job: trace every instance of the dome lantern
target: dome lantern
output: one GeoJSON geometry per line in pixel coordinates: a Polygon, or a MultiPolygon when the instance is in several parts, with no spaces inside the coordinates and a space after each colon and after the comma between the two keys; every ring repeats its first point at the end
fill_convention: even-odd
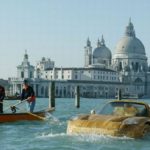
{"type": "Polygon", "coordinates": [[[28,60],[28,57],[27,50],[25,50],[24,59],[24,60],[28,60]]]}
{"type": "Polygon", "coordinates": [[[98,47],[102,46],[101,45],[99,38],[98,37],[97,46],[98,47]]]}
{"type": "Polygon", "coordinates": [[[103,34],[101,40],[100,44],[103,46],[105,46],[105,41],[103,37],[103,34]]]}
{"type": "Polygon", "coordinates": [[[125,34],[126,36],[135,37],[135,32],[134,27],[131,21],[131,17],[129,20],[129,23],[127,27],[126,28],[125,34]]]}

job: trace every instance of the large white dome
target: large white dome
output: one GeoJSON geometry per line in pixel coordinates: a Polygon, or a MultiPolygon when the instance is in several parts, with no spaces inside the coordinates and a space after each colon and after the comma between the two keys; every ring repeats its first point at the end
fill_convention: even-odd
{"type": "Polygon", "coordinates": [[[133,53],[137,54],[141,54],[145,55],[145,50],[144,46],[140,40],[138,39],[139,38],[126,36],[124,37],[117,43],[115,51],[116,54],[125,54],[123,53],[128,54],[133,53]]]}
{"type": "Polygon", "coordinates": [[[117,44],[115,50],[115,54],[121,54],[132,55],[130,54],[135,55],[145,55],[145,50],[144,46],[141,41],[137,38],[136,39],[133,23],[132,25],[131,20],[126,28],[125,35],[122,39],[121,37],[121,39],[117,44]]]}

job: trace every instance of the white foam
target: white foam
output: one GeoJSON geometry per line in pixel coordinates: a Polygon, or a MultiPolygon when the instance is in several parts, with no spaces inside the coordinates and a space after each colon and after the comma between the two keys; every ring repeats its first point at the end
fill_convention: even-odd
{"type": "Polygon", "coordinates": [[[81,134],[79,135],[75,135],[76,138],[80,141],[92,142],[101,141],[108,141],[112,139],[123,140],[128,140],[131,139],[129,140],[134,139],[126,136],[121,137],[106,135],[102,135],[90,134],[86,135],[88,134],[81,134]]]}
{"type": "Polygon", "coordinates": [[[49,134],[45,133],[41,133],[43,134],[36,137],[38,138],[42,138],[43,140],[43,138],[54,137],[59,137],[62,136],[60,137],[66,136],[66,133],[47,133],[49,134]]]}
{"type": "Polygon", "coordinates": [[[46,116],[47,119],[52,119],[56,122],[59,122],[59,119],[52,115],[53,114],[47,113],[46,116]]]}

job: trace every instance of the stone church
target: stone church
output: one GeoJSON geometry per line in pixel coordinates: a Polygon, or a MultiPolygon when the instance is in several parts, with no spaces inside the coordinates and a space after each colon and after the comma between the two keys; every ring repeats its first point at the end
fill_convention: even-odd
{"type": "Polygon", "coordinates": [[[112,54],[110,49],[106,46],[104,38],[102,36],[101,40],[98,39],[96,48],[92,49],[91,41],[88,37],[86,44],[84,48],[85,54],[84,58],[85,62],[83,67],[79,67],[77,68],[73,67],[67,68],[60,67],[56,67],[54,61],[44,57],[34,66],[30,64],[27,52],[25,53],[24,58],[21,65],[17,66],[17,77],[11,77],[10,80],[11,87],[10,88],[10,94],[21,93],[23,80],[28,79],[33,87],[38,97],[47,97],[48,95],[49,84],[51,81],[55,81],[55,93],[57,97],[74,97],[75,92],[75,88],[77,85],[80,86],[80,95],[83,97],[102,98],[100,97],[110,98],[114,98],[117,94],[119,89],[121,89],[123,95],[135,95],[139,97],[150,96],[150,74],[145,49],[143,44],[136,36],[133,24],[132,24],[131,19],[126,27],[125,32],[123,36],[116,45],[114,54],[112,54]]]}

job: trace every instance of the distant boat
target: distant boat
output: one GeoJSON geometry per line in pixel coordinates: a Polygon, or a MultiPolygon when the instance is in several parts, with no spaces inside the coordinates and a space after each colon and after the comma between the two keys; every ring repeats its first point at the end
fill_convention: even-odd
{"type": "Polygon", "coordinates": [[[138,99],[139,98],[137,94],[125,94],[127,95],[122,95],[122,99],[138,99]]]}
{"type": "Polygon", "coordinates": [[[25,121],[23,120],[31,121],[40,120],[44,120],[46,117],[46,113],[54,111],[54,108],[49,108],[47,109],[31,113],[30,112],[18,113],[6,113],[0,114],[0,123],[12,122],[19,121],[25,121]]]}
{"type": "MultiPolygon", "coordinates": [[[[125,94],[121,96],[121,99],[138,99],[140,97],[136,94],[125,94]]],[[[114,98],[118,99],[118,95],[114,98]]]]}

